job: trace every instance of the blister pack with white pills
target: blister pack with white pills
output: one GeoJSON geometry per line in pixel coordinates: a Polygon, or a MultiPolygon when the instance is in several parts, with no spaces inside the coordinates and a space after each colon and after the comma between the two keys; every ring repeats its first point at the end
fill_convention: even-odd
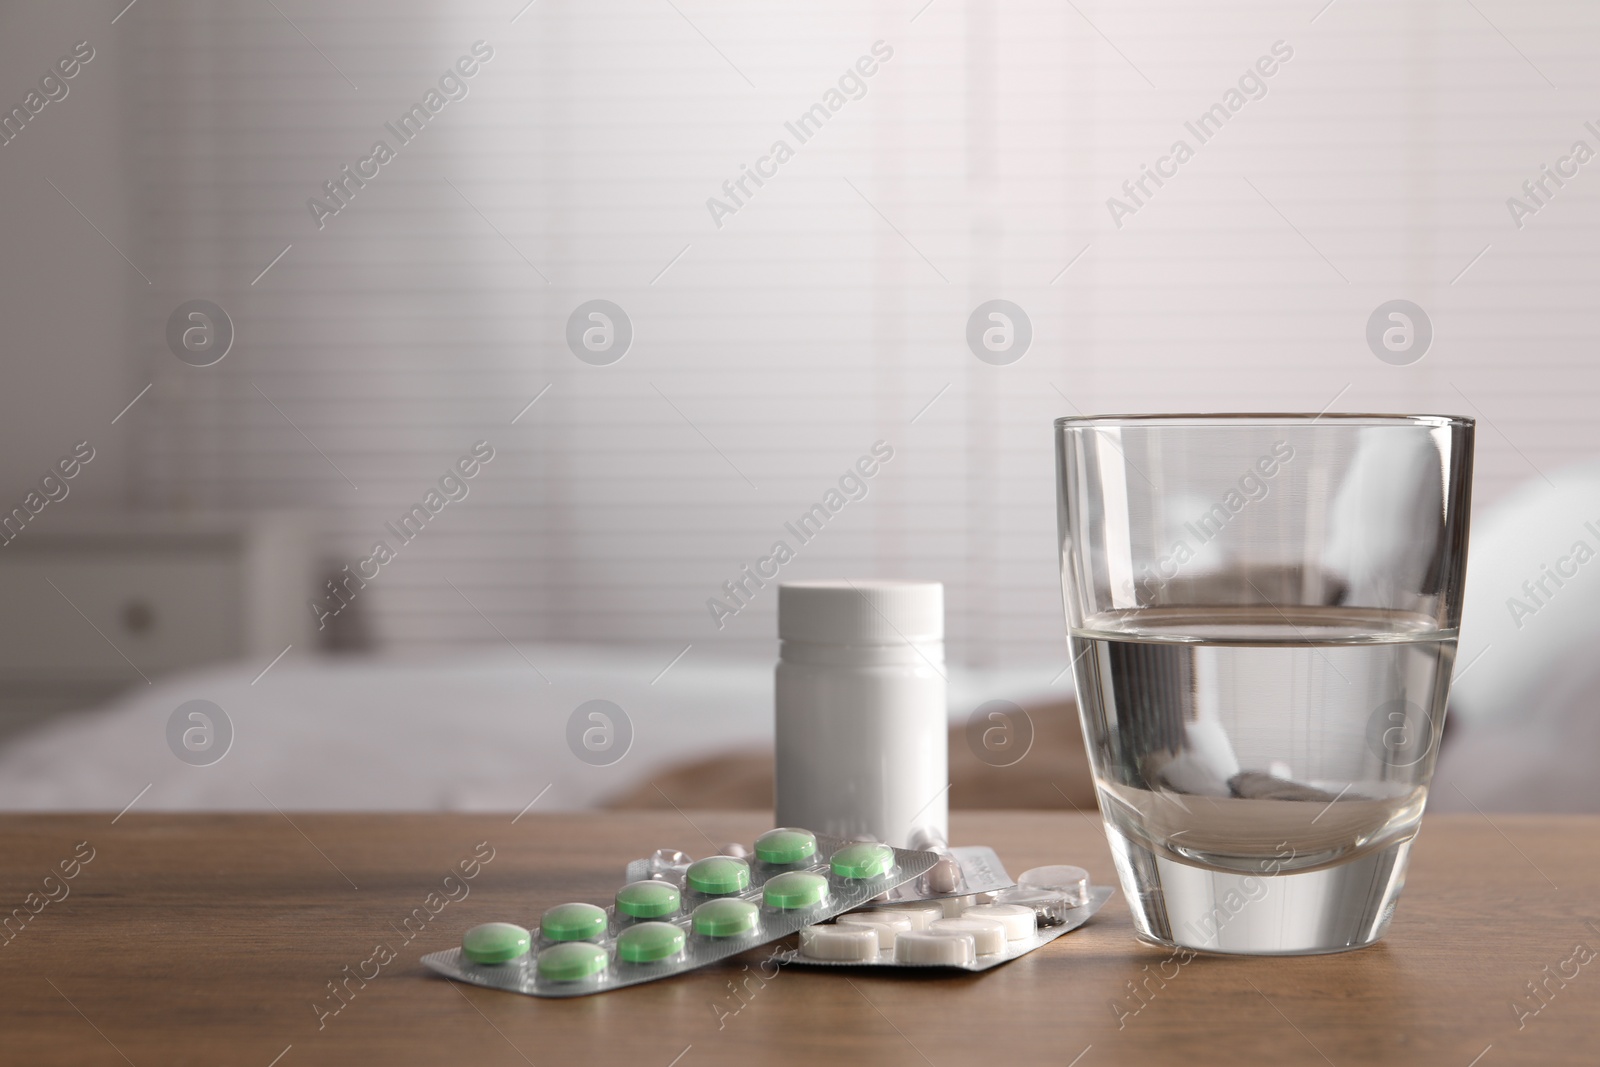
{"type": "Polygon", "coordinates": [[[748,950],[859,907],[931,869],[937,854],[831,837],[796,828],[779,828],[759,836],[749,856],[717,855],[694,861],[681,852],[663,849],[631,874],[609,908],[577,901],[546,909],[534,930],[509,921],[482,924],[466,931],[460,947],[424,955],[422,964],[447,977],[481,986],[542,997],[582,996],[672,976],[748,950]]]}
{"type": "Polygon", "coordinates": [[[881,904],[841,915],[834,921],[800,929],[798,944],[775,957],[780,963],[821,966],[941,967],[980,972],[1022,956],[1085,924],[1113,894],[1113,888],[1089,885],[1087,872],[1071,866],[1049,866],[1026,871],[1015,886],[990,894],[950,897],[937,901],[881,904]]]}
{"type": "Polygon", "coordinates": [[[893,903],[909,903],[993,893],[1012,887],[1016,884],[1009,875],[993,849],[985,846],[962,846],[948,847],[939,842],[914,842],[913,847],[934,852],[939,857],[932,867],[918,878],[907,881],[889,892],[885,901],[893,903]]]}

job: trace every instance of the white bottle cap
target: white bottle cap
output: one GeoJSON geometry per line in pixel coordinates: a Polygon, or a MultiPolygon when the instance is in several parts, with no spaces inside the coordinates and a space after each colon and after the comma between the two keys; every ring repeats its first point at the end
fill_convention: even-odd
{"type": "Polygon", "coordinates": [[[939,582],[837,579],[780,583],[778,594],[778,626],[780,639],[823,644],[846,645],[869,645],[943,641],[943,585],[939,582]]]}

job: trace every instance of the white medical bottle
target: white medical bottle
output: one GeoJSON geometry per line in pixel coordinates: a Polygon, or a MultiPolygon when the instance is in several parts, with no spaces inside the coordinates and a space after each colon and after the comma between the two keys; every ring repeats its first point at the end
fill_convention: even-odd
{"type": "Polygon", "coordinates": [[[948,839],[948,709],[943,647],[943,585],[937,582],[845,580],[783,582],[778,591],[779,662],[776,669],[776,823],[846,837],[867,836],[905,848],[920,829],[948,839]]]}

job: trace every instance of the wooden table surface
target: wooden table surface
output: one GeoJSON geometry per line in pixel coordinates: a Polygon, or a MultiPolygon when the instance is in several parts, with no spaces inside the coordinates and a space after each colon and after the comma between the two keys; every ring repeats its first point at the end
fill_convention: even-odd
{"type": "MultiPolygon", "coordinates": [[[[704,855],[711,841],[749,840],[766,826],[761,813],[510,816],[405,815],[127,815],[0,816],[0,901],[11,914],[0,942],[0,1063],[38,1065],[538,1064],[621,1063],[630,1067],[857,1062],[876,1065],[1119,1064],[1436,1064],[1450,1067],[1600,1063],[1600,941],[1600,817],[1439,816],[1426,819],[1394,925],[1380,946],[1335,956],[1268,959],[1197,957],[1179,968],[1164,951],[1136,943],[1121,893],[1087,926],[1026,957],[981,975],[787,970],[763,979],[763,951],[662,982],[581,999],[543,1000],[457,985],[433,976],[417,962],[422,954],[453,945],[468,925],[503,918],[531,925],[543,907],[572,898],[606,902],[627,859],[665,845],[704,855]],[[374,968],[343,1002],[331,999],[328,983],[374,968]],[[445,876],[486,855],[469,881],[445,876]]],[[[1013,873],[1048,862],[1074,862],[1114,885],[1111,860],[1097,823],[1079,814],[978,812],[953,817],[955,842],[992,844],[1013,873]]]]}

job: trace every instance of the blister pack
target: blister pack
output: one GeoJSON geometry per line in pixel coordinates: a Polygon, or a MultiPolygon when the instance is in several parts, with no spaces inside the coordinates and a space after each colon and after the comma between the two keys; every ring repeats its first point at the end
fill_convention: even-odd
{"type": "Polygon", "coordinates": [[[993,849],[985,846],[936,846],[931,848],[939,857],[926,873],[897,887],[887,894],[887,901],[900,903],[993,893],[1015,885],[993,849]]]}
{"type": "Polygon", "coordinates": [[[629,864],[629,878],[608,909],[590,903],[565,903],[546,910],[534,931],[513,923],[486,923],[466,931],[461,947],[425,955],[421,962],[440,975],[486,987],[543,997],[582,996],[672,976],[756,947],[863,905],[905,881],[915,879],[935,864],[936,854],[831,837],[796,828],[779,828],[760,836],[750,857],[719,855],[693,861],[681,853],[663,849],[638,869],[629,864]]]}
{"type": "Polygon", "coordinates": [[[938,967],[980,972],[1022,956],[1085,924],[1114,893],[1111,887],[1089,886],[1086,873],[1077,867],[1042,867],[1026,872],[1015,886],[996,893],[911,903],[888,903],[840,915],[834,922],[817,924],[800,930],[797,944],[773,957],[782,965],[925,968],[938,967]]]}
{"type": "MultiPolygon", "coordinates": [[[[914,838],[910,845],[911,850],[935,853],[936,859],[928,870],[890,890],[883,899],[888,902],[908,902],[993,893],[1016,885],[993,850],[986,846],[946,846],[941,838],[925,834],[920,839],[914,838]]],[[[662,849],[649,858],[630,861],[625,868],[625,879],[630,882],[647,878],[656,878],[688,862],[687,855],[662,849]]],[[[733,843],[722,846],[722,854],[745,858],[750,855],[750,850],[741,844],[733,843]]]]}

